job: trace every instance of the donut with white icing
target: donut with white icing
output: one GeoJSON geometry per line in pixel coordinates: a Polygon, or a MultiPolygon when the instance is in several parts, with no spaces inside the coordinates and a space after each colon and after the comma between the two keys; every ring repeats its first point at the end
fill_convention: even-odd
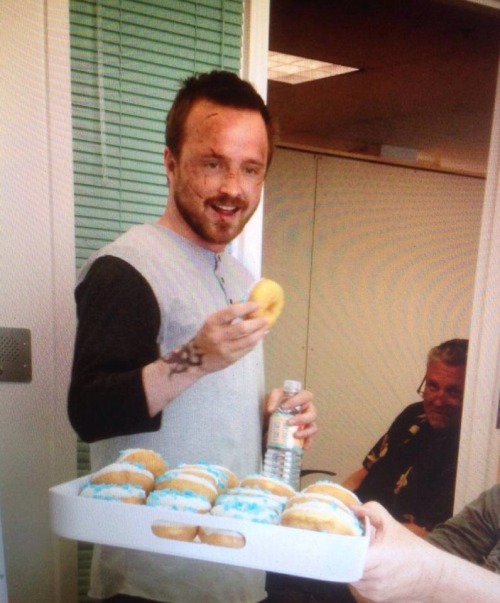
{"type": "Polygon", "coordinates": [[[93,473],[90,477],[90,483],[95,484],[112,484],[119,485],[128,484],[140,486],[147,492],[153,489],[154,485],[154,477],[152,473],[140,465],[128,462],[115,462],[93,473]]]}
{"type": "MultiPolygon", "coordinates": [[[[280,518],[280,510],[266,504],[265,499],[243,500],[237,495],[221,496],[224,496],[220,503],[218,498],[216,503],[211,510],[210,514],[216,517],[237,519],[245,521],[269,524],[279,524],[280,518]]],[[[245,544],[245,539],[243,534],[233,530],[228,530],[211,528],[204,526],[200,526],[198,532],[199,537],[201,541],[207,544],[233,548],[242,548],[245,544]]]]}
{"type": "Polygon", "coordinates": [[[215,477],[208,472],[202,472],[198,470],[192,470],[177,468],[168,471],[155,479],[155,489],[160,489],[167,488],[173,490],[184,491],[188,491],[205,496],[213,503],[217,496],[218,492],[215,477]]]}
{"type": "Polygon", "coordinates": [[[97,484],[87,483],[82,488],[79,494],[84,497],[117,502],[122,502],[130,504],[144,504],[146,500],[146,492],[142,487],[129,484],[97,484]]]}
{"type": "Polygon", "coordinates": [[[289,498],[295,494],[295,491],[288,483],[281,479],[263,475],[259,473],[260,474],[252,474],[244,478],[241,482],[242,487],[254,488],[262,490],[270,493],[289,498]]]}
{"type": "Polygon", "coordinates": [[[178,469],[186,472],[205,477],[210,477],[214,479],[214,482],[217,488],[218,493],[225,491],[229,486],[229,482],[234,483],[235,479],[237,484],[239,481],[234,474],[222,467],[201,462],[194,464],[182,464],[178,466],[178,469]]]}
{"type": "Polygon", "coordinates": [[[122,451],[118,457],[117,462],[129,462],[141,465],[156,477],[167,471],[168,467],[166,462],[160,454],[152,450],[140,448],[136,448],[132,449],[127,449],[122,451]]]}
{"type": "Polygon", "coordinates": [[[337,483],[330,480],[320,480],[303,489],[302,493],[321,493],[333,496],[348,505],[357,505],[361,504],[359,499],[352,491],[337,483]]]}
{"type": "Polygon", "coordinates": [[[281,525],[296,528],[334,534],[361,536],[363,533],[363,527],[355,515],[342,504],[340,505],[335,502],[329,502],[318,500],[308,500],[308,501],[291,504],[285,509],[281,517],[281,525]]]}
{"type": "MultiPolygon", "coordinates": [[[[151,492],[146,501],[147,506],[164,508],[170,511],[177,511],[193,513],[207,513],[211,508],[211,504],[207,497],[190,491],[182,492],[165,488],[151,492]]],[[[187,524],[161,519],[156,519],[153,523],[151,529],[156,536],[163,538],[186,541],[193,541],[196,536],[198,528],[197,524],[187,524]]]]}

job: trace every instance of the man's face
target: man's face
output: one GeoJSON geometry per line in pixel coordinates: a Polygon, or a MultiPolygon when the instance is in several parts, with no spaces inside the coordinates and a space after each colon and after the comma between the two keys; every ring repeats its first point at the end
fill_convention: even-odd
{"type": "Polygon", "coordinates": [[[170,194],[168,202],[182,234],[206,248],[219,252],[240,233],[258,206],[267,165],[268,151],[267,131],[262,116],[256,111],[244,110],[221,106],[202,99],[193,106],[186,121],[180,155],[176,160],[167,148],[165,155],[165,163],[169,180],[170,194]]]}
{"type": "Polygon", "coordinates": [[[431,361],[427,367],[425,385],[423,392],[423,402],[428,421],[434,429],[446,429],[458,425],[460,421],[465,380],[465,366],[457,367],[451,366],[439,361],[431,361]]]}

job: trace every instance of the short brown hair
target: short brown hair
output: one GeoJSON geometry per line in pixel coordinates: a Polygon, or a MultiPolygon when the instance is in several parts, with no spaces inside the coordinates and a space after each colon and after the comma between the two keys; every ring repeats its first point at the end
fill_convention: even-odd
{"type": "Polygon", "coordinates": [[[242,109],[254,110],[260,113],[264,121],[268,138],[268,155],[267,168],[271,164],[274,147],[275,128],[269,110],[262,98],[251,84],[234,73],[217,70],[187,78],[179,90],[169,111],[166,120],[165,143],[175,157],[179,157],[183,141],[184,127],[188,114],[195,102],[202,99],[211,101],[220,105],[242,109]]]}

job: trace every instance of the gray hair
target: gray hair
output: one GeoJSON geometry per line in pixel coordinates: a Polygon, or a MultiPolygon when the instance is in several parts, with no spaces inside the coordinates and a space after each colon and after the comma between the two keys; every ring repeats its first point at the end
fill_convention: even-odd
{"type": "Polygon", "coordinates": [[[466,366],[467,361],[468,343],[468,339],[460,339],[456,338],[444,342],[434,347],[428,352],[427,361],[428,363],[432,361],[440,361],[451,366],[466,366]]]}

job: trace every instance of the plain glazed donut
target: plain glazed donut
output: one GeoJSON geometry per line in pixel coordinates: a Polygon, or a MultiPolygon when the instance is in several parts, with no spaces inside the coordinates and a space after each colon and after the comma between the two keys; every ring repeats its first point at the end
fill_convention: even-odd
{"type": "Polygon", "coordinates": [[[243,535],[238,532],[229,530],[215,529],[204,526],[200,526],[198,530],[198,536],[201,541],[206,544],[230,548],[241,548],[245,546],[245,539],[243,535]]]}
{"type": "Polygon", "coordinates": [[[282,287],[276,282],[270,279],[265,278],[261,278],[252,288],[249,295],[249,300],[254,301],[260,304],[260,308],[248,315],[249,318],[265,317],[268,322],[270,328],[273,326],[281,313],[284,306],[284,292],[282,287]]]}
{"type": "Polygon", "coordinates": [[[160,538],[190,542],[194,540],[197,534],[198,528],[197,526],[186,525],[172,522],[165,520],[156,520],[151,527],[152,533],[160,538]]]}

